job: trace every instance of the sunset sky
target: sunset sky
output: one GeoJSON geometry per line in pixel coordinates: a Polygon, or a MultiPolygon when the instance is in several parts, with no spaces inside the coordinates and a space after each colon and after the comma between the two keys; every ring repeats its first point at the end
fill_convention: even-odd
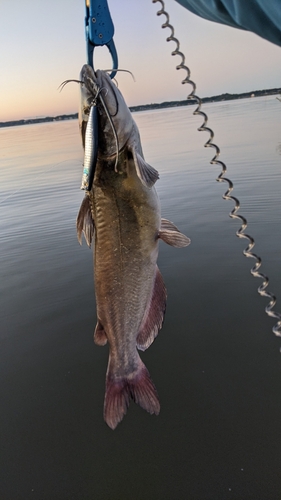
{"type": "MultiPolygon", "coordinates": [[[[0,6],[1,71],[0,82],[0,121],[78,112],[78,86],[72,82],[60,93],[57,89],[61,82],[67,79],[78,78],[81,67],[86,61],[86,51],[84,31],[84,19],[85,13],[84,0],[22,0],[18,2],[2,0],[0,6]]],[[[188,12],[173,0],[165,0],[166,7],[190,69],[192,78],[197,83],[197,94],[202,97],[225,93],[237,93],[267,88],[281,87],[281,49],[253,34],[206,21],[188,12]]],[[[117,77],[120,89],[129,105],[185,99],[189,91],[189,86],[180,84],[185,75],[184,71],[176,71],[175,66],[181,59],[169,55],[176,45],[172,42],[167,43],[166,39],[171,31],[160,29],[165,17],[156,15],[161,3],[153,4],[151,0],[107,0],[115,27],[114,39],[119,58],[119,67],[133,72],[136,82],[127,74],[120,73],[117,77]]],[[[95,68],[106,69],[111,67],[111,59],[105,46],[96,52],[95,68]]]]}

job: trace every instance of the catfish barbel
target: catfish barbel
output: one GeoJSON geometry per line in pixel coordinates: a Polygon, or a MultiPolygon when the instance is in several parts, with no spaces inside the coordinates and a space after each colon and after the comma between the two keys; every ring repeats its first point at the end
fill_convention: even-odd
{"type": "Polygon", "coordinates": [[[158,172],[144,161],[138,129],[120,91],[104,71],[95,71],[88,65],[84,65],[80,73],[82,101],[80,125],[85,152],[87,145],[86,133],[88,116],[93,102],[97,109],[98,143],[98,151],[92,153],[96,159],[92,185],[86,193],[77,218],[77,233],[80,244],[83,232],[88,245],[94,240],[94,273],[97,310],[97,323],[94,334],[94,342],[101,346],[109,343],[109,358],[106,376],[106,388],[104,406],[104,418],[109,427],[114,429],[126,413],[131,398],[151,414],[159,414],[160,405],[156,389],[144,364],[137,351],[147,349],[154,340],[162,326],[165,312],[167,294],[163,279],[157,266],[158,246],[159,238],[174,247],[186,247],[191,241],[177,229],[174,224],[160,216],[160,204],[154,185],[158,178],[158,172]]]}

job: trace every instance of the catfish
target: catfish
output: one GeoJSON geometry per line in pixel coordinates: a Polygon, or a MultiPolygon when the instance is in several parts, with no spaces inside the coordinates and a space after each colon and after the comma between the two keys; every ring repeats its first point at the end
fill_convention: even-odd
{"type": "Polygon", "coordinates": [[[110,429],[115,429],[126,413],[131,399],[151,414],[159,415],[160,405],[156,389],[148,371],[139,355],[138,350],[146,350],[154,340],[162,326],[166,307],[167,290],[157,264],[159,239],[175,247],[181,248],[189,245],[190,239],[183,235],[173,223],[166,219],[161,219],[159,199],[154,185],[159,177],[158,172],[144,160],[139,131],[130,111],[120,91],[105,71],[95,71],[88,65],[83,65],[80,76],[82,101],[81,121],[80,125],[83,143],[86,150],[87,116],[93,104],[97,109],[97,122],[98,132],[97,150],[94,154],[96,158],[92,185],[85,195],[77,219],[77,233],[79,242],[82,243],[82,232],[88,245],[94,244],[94,275],[97,312],[97,323],[94,334],[94,342],[101,347],[109,343],[109,357],[106,378],[106,388],[104,404],[104,418],[110,429]]]}

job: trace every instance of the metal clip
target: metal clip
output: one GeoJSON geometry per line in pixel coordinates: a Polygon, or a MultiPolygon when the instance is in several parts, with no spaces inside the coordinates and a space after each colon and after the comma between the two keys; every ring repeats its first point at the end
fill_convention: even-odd
{"type": "Polygon", "coordinates": [[[101,46],[106,45],[111,55],[113,63],[113,69],[110,75],[111,79],[116,75],[116,71],[118,68],[118,58],[117,53],[113,39],[114,31],[114,26],[110,14],[107,2],[107,0],[85,0],[86,11],[85,22],[85,30],[87,49],[87,62],[94,70],[94,61],[93,63],[94,49],[97,46],[101,46]]]}

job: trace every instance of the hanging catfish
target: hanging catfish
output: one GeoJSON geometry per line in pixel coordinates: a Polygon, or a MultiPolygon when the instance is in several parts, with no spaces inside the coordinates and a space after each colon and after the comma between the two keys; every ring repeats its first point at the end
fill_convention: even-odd
{"type": "MultiPolygon", "coordinates": [[[[90,191],[86,192],[77,219],[77,231],[80,244],[83,232],[88,245],[94,240],[94,269],[97,310],[97,323],[94,335],[95,343],[102,346],[109,342],[109,358],[106,379],[106,389],[104,407],[104,419],[113,430],[125,415],[131,398],[151,414],[158,414],[160,410],[158,395],[148,372],[138,353],[138,349],[145,350],[150,346],[162,325],[166,306],[166,289],[157,264],[159,238],[174,247],[186,247],[191,241],[184,235],[169,221],[161,218],[159,201],[154,185],[158,178],[158,172],[144,161],[138,128],[119,90],[106,73],[98,70],[96,74],[89,65],[83,65],[80,77],[82,89],[84,93],[84,106],[87,107],[93,99],[97,98],[98,122],[99,135],[98,150],[93,182],[90,191]]],[[[81,126],[82,136],[86,128],[82,122],[81,126]]]]}

